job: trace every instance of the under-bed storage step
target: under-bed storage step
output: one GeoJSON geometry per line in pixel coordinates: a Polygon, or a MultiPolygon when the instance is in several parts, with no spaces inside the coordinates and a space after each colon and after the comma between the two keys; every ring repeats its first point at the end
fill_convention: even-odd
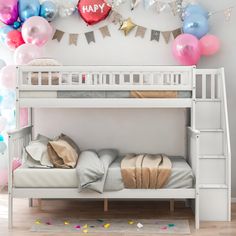
{"type": "Polygon", "coordinates": [[[202,158],[201,160],[200,158],[200,184],[226,184],[226,159],[219,158],[211,159],[202,158]]]}
{"type": "MultiPolygon", "coordinates": [[[[217,188],[218,185],[214,185],[216,186],[215,188],[213,184],[209,189],[205,188],[201,188],[200,191],[200,220],[205,221],[227,221],[228,219],[228,189],[226,188],[217,188]]],[[[207,186],[208,185],[204,186],[207,187],[207,186]]]]}
{"type": "Polygon", "coordinates": [[[202,100],[197,100],[196,103],[196,129],[220,129],[221,127],[221,101],[219,100],[212,100],[208,101],[202,100]]]}
{"type": "Polygon", "coordinates": [[[201,135],[200,142],[200,155],[211,155],[223,156],[224,154],[224,141],[223,137],[224,131],[221,129],[217,129],[213,130],[209,129],[210,130],[200,130],[201,135]]]}

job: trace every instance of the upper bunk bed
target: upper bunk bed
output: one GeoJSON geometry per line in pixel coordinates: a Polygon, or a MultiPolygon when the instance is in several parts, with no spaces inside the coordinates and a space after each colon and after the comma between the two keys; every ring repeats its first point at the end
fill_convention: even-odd
{"type": "MultiPolygon", "coordinates": [[[[17,97],[20,107],[49,107],[72,108],[144,108],[167,107],[191,108],[193,99],[195,98],[195,87],[196,67],[166,66],[19,66],[18,70],[17,97]]],[[[212,70],[211,74],[214,74],[212,70]]]]}

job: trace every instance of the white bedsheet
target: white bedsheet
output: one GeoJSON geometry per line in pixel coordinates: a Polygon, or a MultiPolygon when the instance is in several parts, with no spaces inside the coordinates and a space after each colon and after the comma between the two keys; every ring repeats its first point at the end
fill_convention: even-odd
{"type": "MultiPolygon", "coordinates": [[[[22,167],[14,171],[14,178],[13,182],[15,187],[20,188],[78,188],[78,179],[76,169],[55,169],[57,168],[50,169],[46,169],[26,168],[22,167]]],[[[172,173],[168,182],[164,188],[189,188],[193,187],[194,181],[194,177],[191,168],[187,163],[182,157],[171,157],[172,165],[172,173]]],[[[120,158],[111,165],[109,169],[105,186],[105,191],[115,191],[122,190],[124,187],[120,171],[120,158]]]]}

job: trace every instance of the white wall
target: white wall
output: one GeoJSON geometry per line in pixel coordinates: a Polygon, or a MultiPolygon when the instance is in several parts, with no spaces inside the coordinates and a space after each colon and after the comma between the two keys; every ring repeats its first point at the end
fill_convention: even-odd
{"type": "MultiPolygon", "coordinates": [[[[176,64],[171,55],[171,45],[166,45],[162,38],[160,43],[150,42],[150,31],[147,32],[145,39],[135,38],[133,31],[129,36],[125,37],[117,30],[117,26],[111,25],[110,30],[113,37],[103,40],[99,31],[95,32],[96,44],[87,45],[85,37],[83,34],[79,36],[78,46],[68,46],[68,35],[65,35],[60,44],[55,41],[49,42],[46,48],[46,53],[49,57],[53,57],[67,65],[73,64],[76,65],[105,65],[159,65],[174,65],[176,64]]],[[[219,37],[222,42],[222,48],[220,53],[216,56],[212,58],[202,59],[198,67],[205,68],[225,67],[226,71],[226,80],[228,96],[229,112],[232,143],[233,164],[232,179],[233,189],[232,194],[236,198],[236,160],[233,158],[236,153],[236,120],[236,113],[234,109],[234,102],[236,98],[236,73],[235,69],[236,53],[236,35],[235,31],[236,19],[236,8],[233,13],[231,21],[227,23],[224,19],[223,13],[210,17],[211,32],[219,37]]],[[[124,16],[131,16],[134,21],[138,24],[145,26],[150,29],[171,30],[181,26],[181,22],[170,14],[164,13],[160,15],[151,10],[145,11],[141,6],[133,12],[128,11],[125,5],[121,7],[121,11],[124,16]]],[[[84,32],[89,31],[90,27],[87,27],[77,15],[66,19],[58,19],[53,23],[56,28],[73,33],[84,32]]],[[[201,0],[197,1],[211,11],[215,11],[235,4],[236,0],[201,0]]],[[[51,129],[47,129],[47,122],[40,118],[41,129],[53,133],[51,129]]],[[[5,49],[1,49],[1,55],[5,57],[9,63],[11,59],[9,52],[5,49]]],[[[56,111],[50,118],[57,122],[58,113],[56,111]]],[[[126,122],[125,117],[121,118],[117,112],[121,123],[126,122]]],[[[146,114],[144,122],[149,122],[149,118],[146,114]]],[[[40,117],[45,114],[47,118],[50,113],[41,113],[40,117]]],[[[74,111],[70,111],[69,115],[74,116],[74,111]]],[[[175,117],[179,122],[180,113],[175,117]]],[[[153,111],[149,111],[150,117],[153,115],[153,111]]],[[[132,113],[126,115],[131,119],[132,113]]],[[[57,127],[59,133],[61,127],[57,127]]],[[[98,28],[99,24],[93,27],[98,28]]],[[[179,125],[183,125],[180,121],[179,125]]]]}

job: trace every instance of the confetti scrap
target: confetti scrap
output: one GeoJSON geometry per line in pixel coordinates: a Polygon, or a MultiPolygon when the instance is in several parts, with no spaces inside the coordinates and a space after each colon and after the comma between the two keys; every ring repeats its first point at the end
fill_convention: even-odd
{"type": "Polygon", "coordinates": [[[88,224],[86,224],[81,228],[86,229],[88,228],[88,224]]]}
{"type": "Polygon", "coordinates": [[[105,221],[101,219],[96,220],[101,223],[103,223],[105,221]]]}
{"type": "Polygon", "coordinates": [[[168,227],[175,227],[175,224],[171,223],[172,224],[168,224],[168,227]]]}
{"type": "Polygon", "coordinates": [[[104,224],[104,228],[108,229],[110,226],[110,224],[106,223],[108,224],[104,224]]]}
{"type": "Polygon", "coordinates": [[[41,220],[37,219],[36,221],[35,219],[35,224],[41,224],[41,220]]]}
{"type": "Polygon", "coordinates": [[[134,221],[130,220],[132,221],[128,221],[129,226],[130,225],[133,225],[134,223],[134,221]]]}
{"type": "Polygon", "coordinates": [[[167,230],[167,226],[163,226],[162,225],[161,230],[167,230]]]}
{"type": "Polygon", "coordinates": [[[95,228],[95,226],[91,225],[92,226],[88,226],[91,228],[95,228]]]}
{"type": "Polygon", "coordinates": [[[137,226],[139,229],[143,228],[143,224],[139,223],[138,222],[137,226]]]}
{"type": "Polygon", "coordinates": [[[88,233],[88,231],[89,230],[85,229],[84,228],[83,233],[88,233]]]}
{"type": "Polygon", "coordinates": [[[70,224],[69,221],[65,220],[67,221],[64,221],[64,225],[69,225],[70,224]]]}
{"type": "Polygon", "coordinates": [[[46,225],[51,225],[53,224],[49,221],[45,222],[46,225]]]}
{"type": "Polygon", "coordinates": [[[82,227],[79,225],[77,225],[73,228],[80,229],[82,227]]]}

